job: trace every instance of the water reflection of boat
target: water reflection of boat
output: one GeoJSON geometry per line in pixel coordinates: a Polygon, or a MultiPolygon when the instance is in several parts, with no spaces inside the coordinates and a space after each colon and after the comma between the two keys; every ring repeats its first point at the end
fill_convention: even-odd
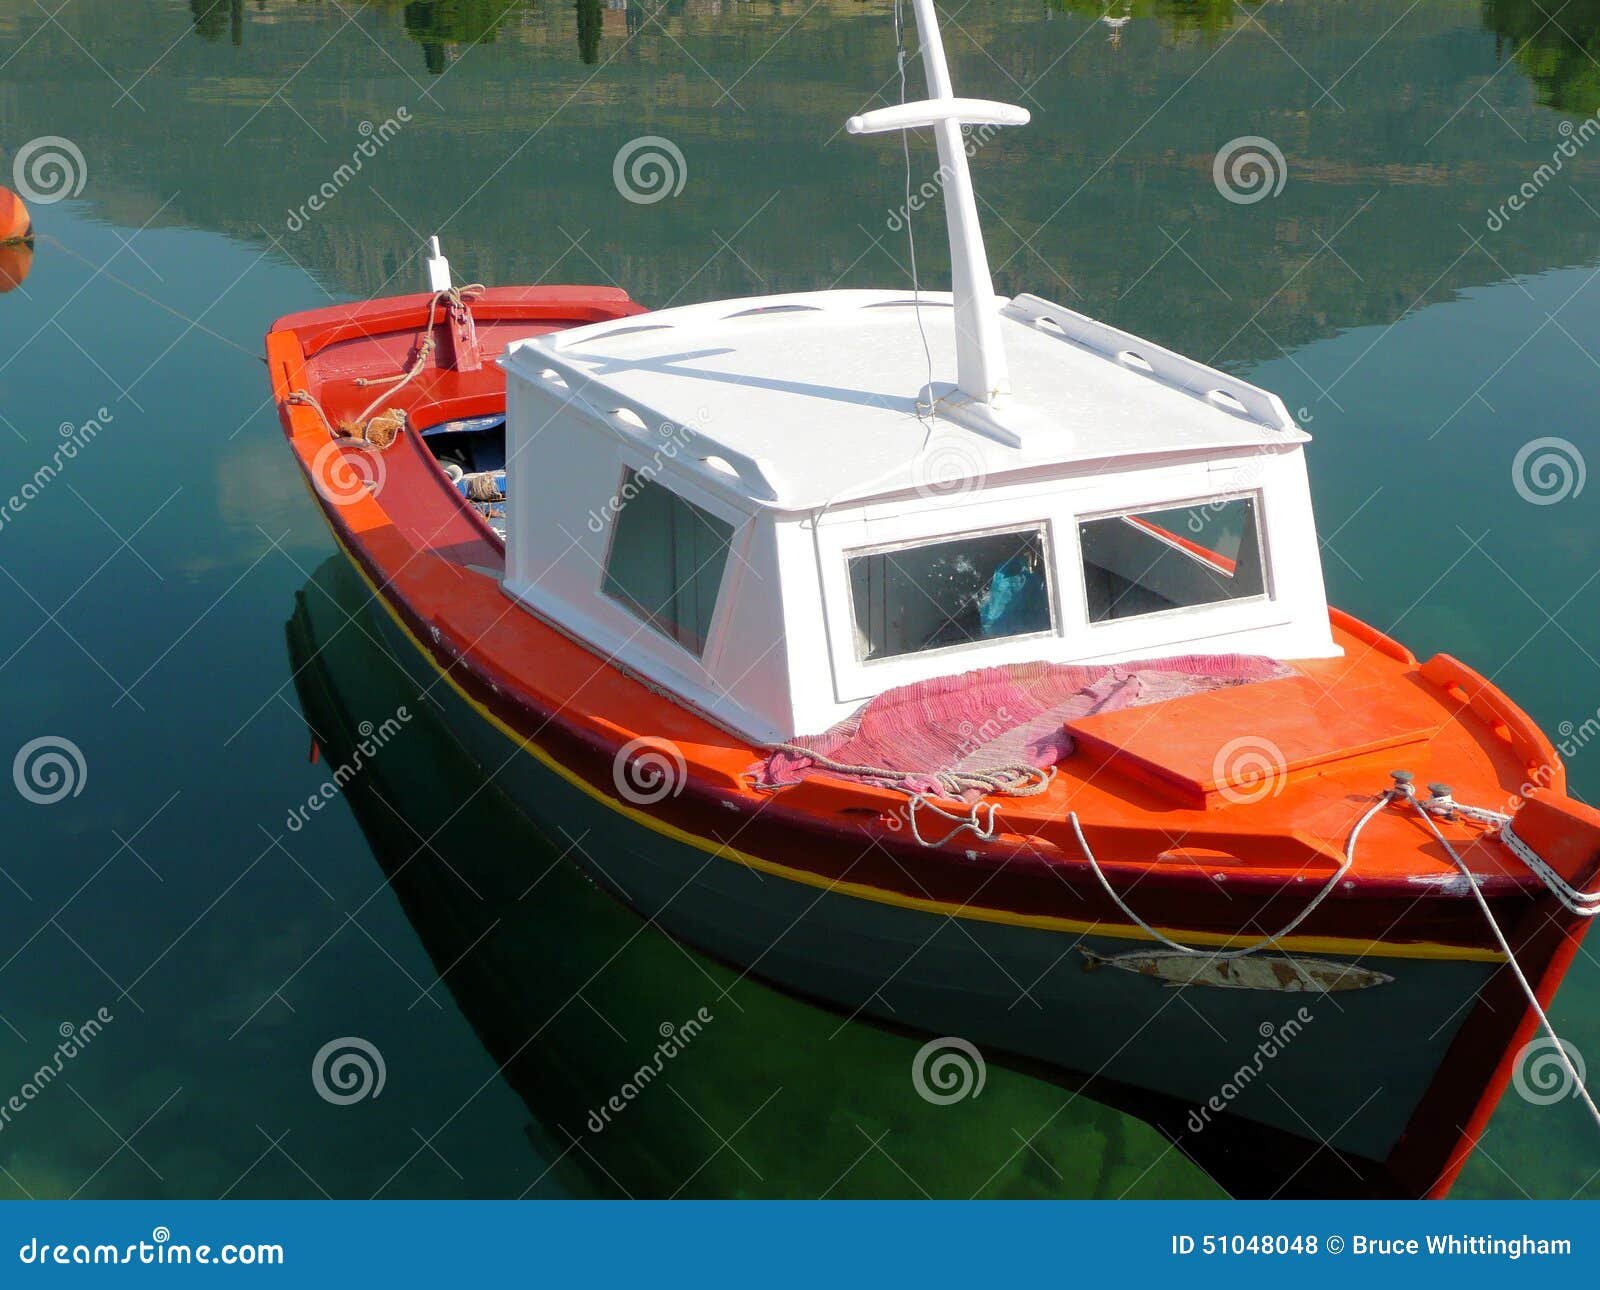
{"type": "Polygon", "coordinates": [[[299,592],[287,632],[292,669],[305,717],[329,766],[362,765],[343,793],[414,927],[459,1007],[532,1115],[528,1136],[549,1168],[536,1194],[851,1196],[1028,1196],[1213,1195],[1209,1181],[1139,1121],[1041,1081],[990,1065],[980,1092],[939,1103],[918,1096],[914,1076],[920,1041],[846,1019],[767,988],[680,947],[560,862],[575,840],[537,831],[465,754],[413,682],[372,649],[393,627],[351,565],[338,556],[325,562],[299,592]],[[359,756],[358,743],[404,708],[404,730],[369,759],[359,756]],[[657,1052],[676,1049],[654,1073],[657,1052]]]}

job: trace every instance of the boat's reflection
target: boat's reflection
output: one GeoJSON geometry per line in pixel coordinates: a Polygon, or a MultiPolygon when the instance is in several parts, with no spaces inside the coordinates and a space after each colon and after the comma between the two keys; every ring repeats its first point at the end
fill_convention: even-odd
{"type": "Polygon", "coordinates": [[[1188,1196],[1217,1194],[1213,1185],[1145,1124],[1054,1085],[988,1064],[978,1096],[966,1095],[941,1105],[920,1096],[912,1075],[922,1041],[845,1019],[767,988],[686,950],[585,882],[561,853],[589,844],[584,837],[544,837],[474,766],[384,650],[393,647],[381,610],[342,556],[323,563],[299,594],[287,636],[302,707],[329,765],[362,765],[343,793],[444,982],[531,1115],[530,1138],[547,1171],[531,1194],[656,1196],[1188,1196]],[[368,757],[357,756],[357,743],[405,706],[404,732],[368,757]]]}

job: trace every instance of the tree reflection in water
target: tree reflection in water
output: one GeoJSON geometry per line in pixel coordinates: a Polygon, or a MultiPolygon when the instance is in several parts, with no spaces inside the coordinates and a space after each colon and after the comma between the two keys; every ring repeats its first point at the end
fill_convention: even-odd
{"type": "Polygon", "coordinates": [[[1541,104],[1561,111],[1588,114],[1600,109],[1600,0],[1483,0],[1483,25],[1495,34],[1497,55],[1503,60],[1508,53],[1531,83],[1541,104]]]}

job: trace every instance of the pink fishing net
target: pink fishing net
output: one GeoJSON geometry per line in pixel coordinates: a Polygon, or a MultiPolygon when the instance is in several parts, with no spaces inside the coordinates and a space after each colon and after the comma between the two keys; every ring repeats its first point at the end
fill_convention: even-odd
{"type": "Polygon", "coordinates": [[[1085,666],[1033,663],[983,669],[914,683],[883,692],[823,734],[795,739],[792,744],[834,762],[862,769],[849,772],[825,769],[804,753],[777,749],[755,768],[761,783],[793,783],[804,772],[844,775],[868,783],[889,784],[915,792],[939,793],[941,773],[983,774],[1020,765],[1043,769],[1055,764],[1073,751],[1065,723],[1085,716],[1293,674],[1286,665],[1264,657],[1237,655],[1192,655],[1122,664],[1085,666]],[[912,777],[888,776],[873,771],[909,772],[912,777]]]}

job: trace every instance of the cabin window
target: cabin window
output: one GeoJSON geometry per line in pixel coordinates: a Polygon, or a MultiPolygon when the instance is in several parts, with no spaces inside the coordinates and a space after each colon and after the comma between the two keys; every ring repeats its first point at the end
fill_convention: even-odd
{"type": "Polygon", "coordinates": [[[617,496],[621,499],[604,571],[603,592],[622,603],[657,630],[699,656],[704,650],[731,545],[733,526],[636,471],[628,471],[617,496]]]}
{"type": "Polygon", "coordinates": [[[1052,632],[1055,626],[1047,529],[1041,524],[1023,529],[980,533],[853,553],[848,557],[857,657],[867,661],[1052,632]]]}
{"type": "Polygon", "coordinates": [[[1100,623],[1265,596],[1264,557],[1259,533],[1257,496],[1214,499],[1181,506],[1082,520],[1079,529],[1089,621],[1100,623]]]}

